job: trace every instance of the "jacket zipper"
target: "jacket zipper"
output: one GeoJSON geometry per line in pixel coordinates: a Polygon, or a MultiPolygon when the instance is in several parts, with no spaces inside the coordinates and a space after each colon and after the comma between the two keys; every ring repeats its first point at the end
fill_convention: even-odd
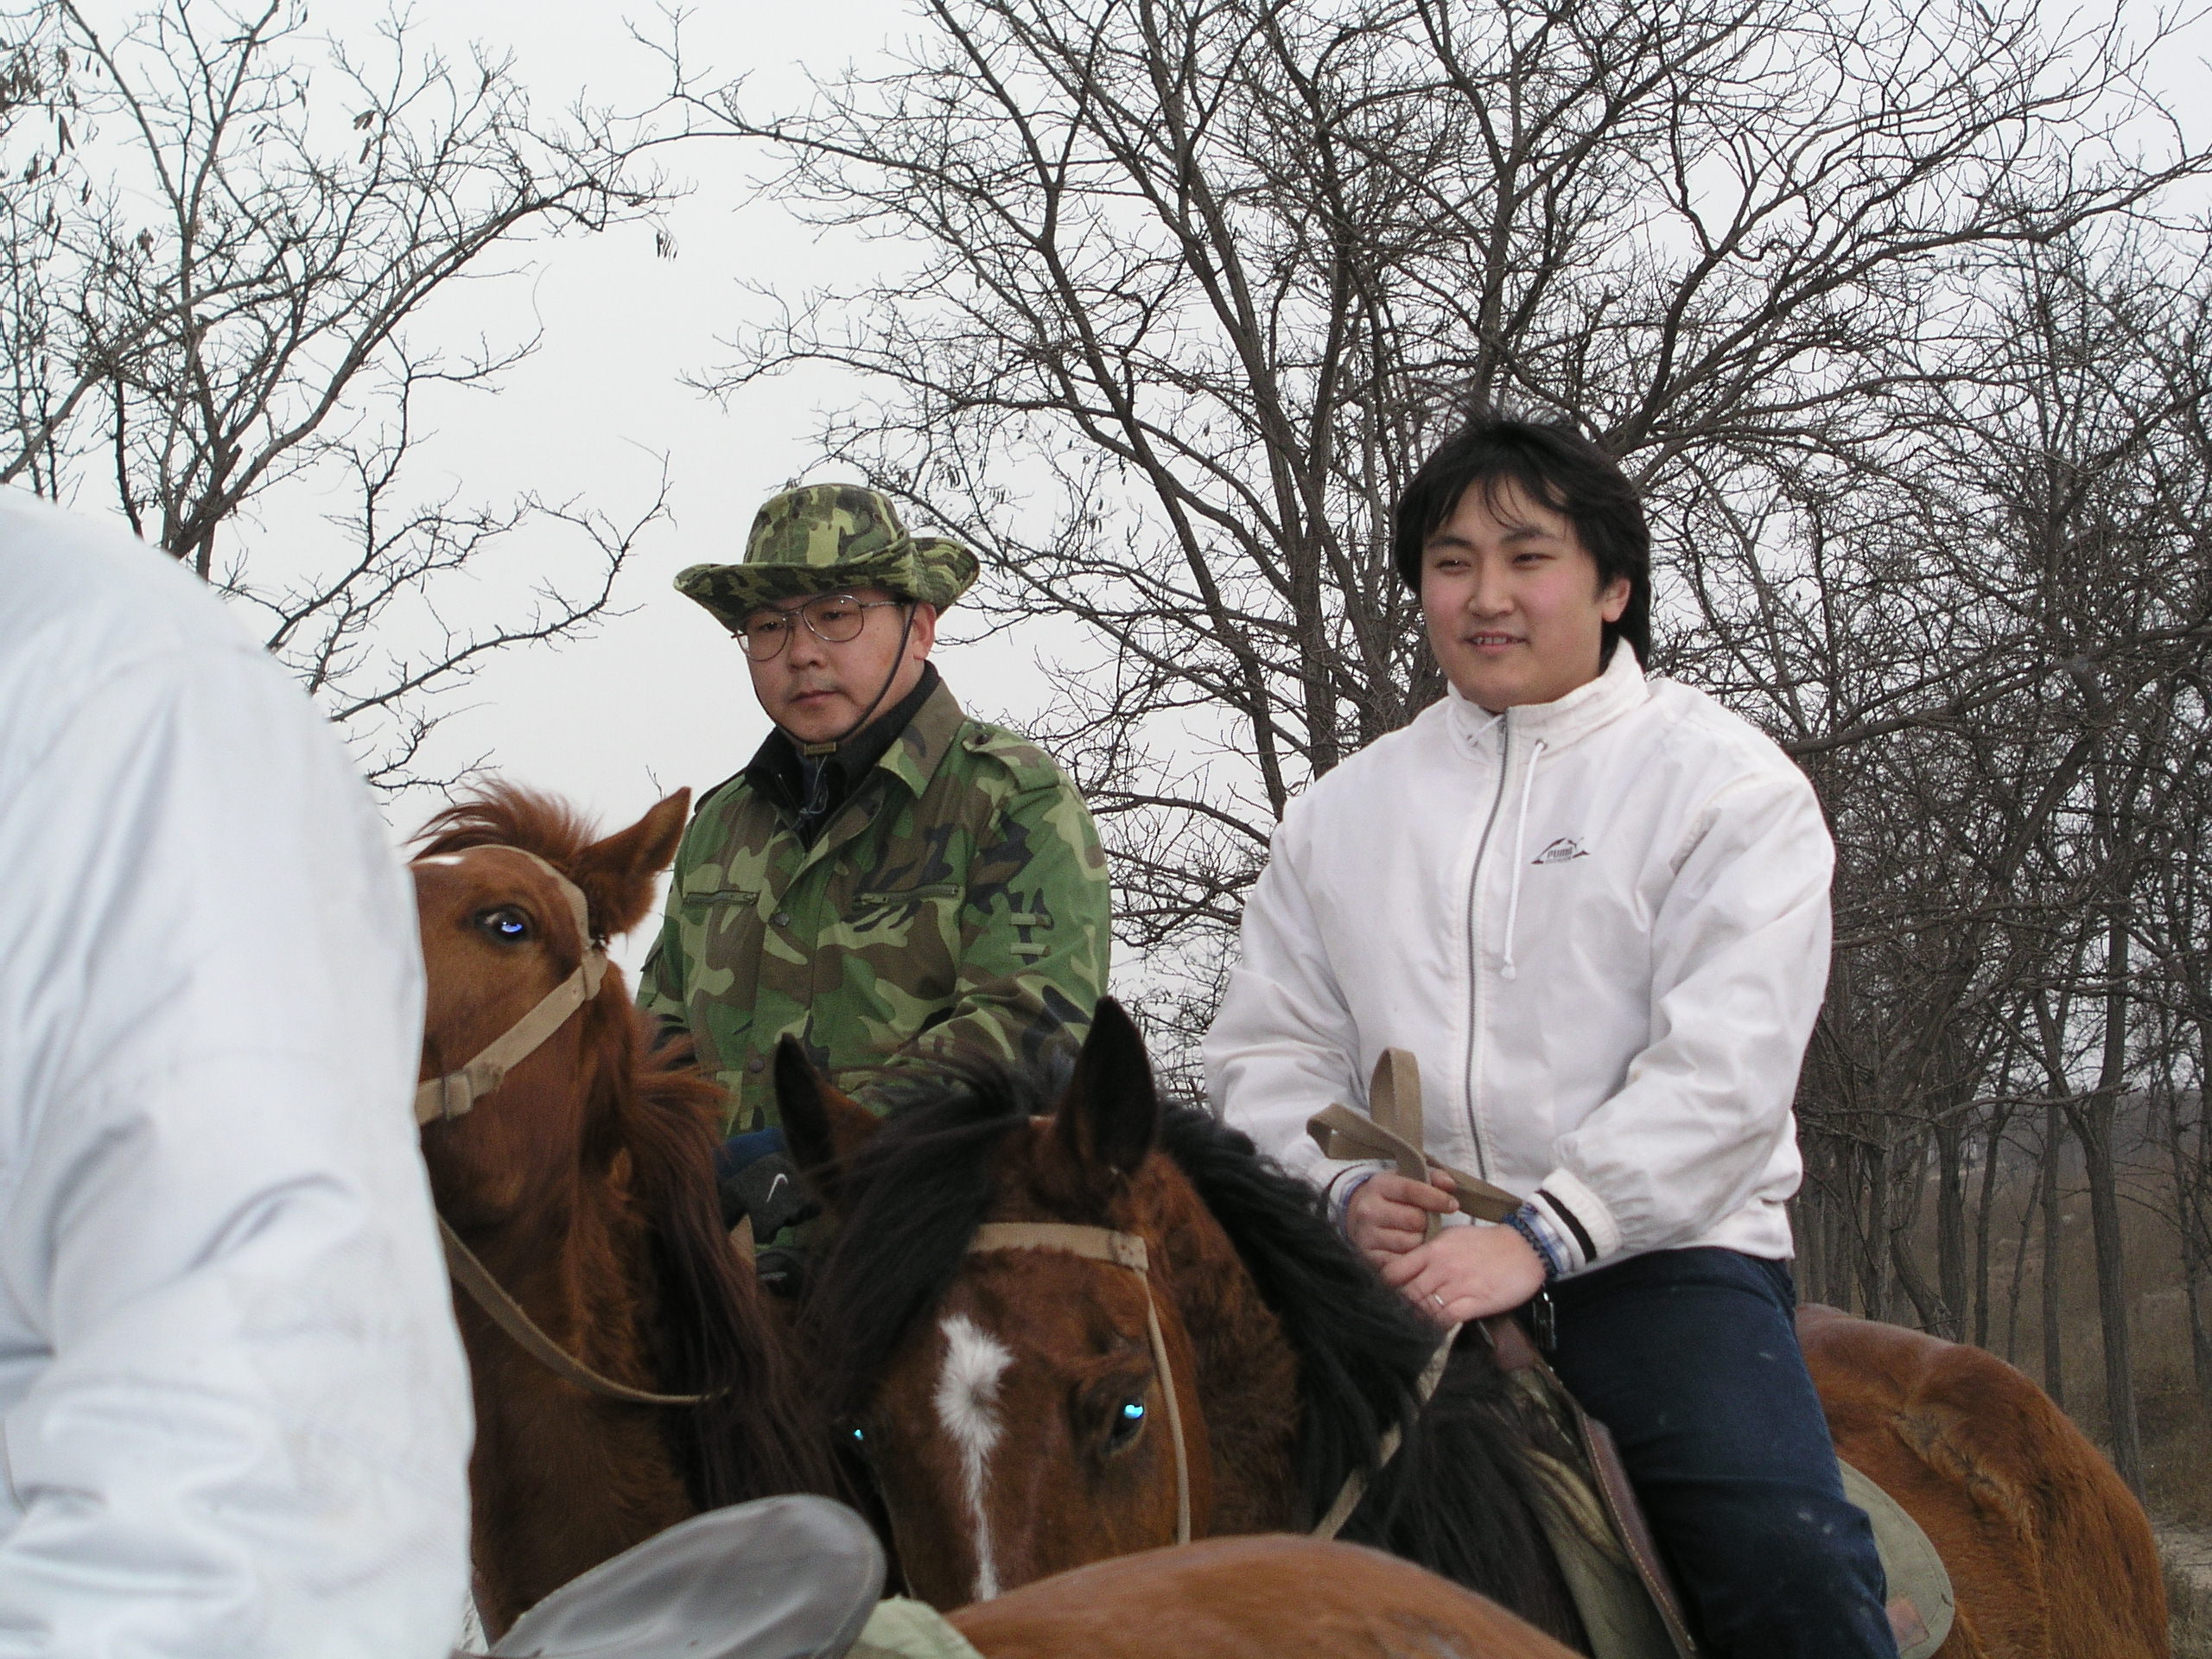
{"type": "Polygon", "coordinates": [[[1466,907],[1469,976],[1469,1028],[1466,1050],[1465,1085],[1467,1123],[1476,1157],[1478,1175],[1489,1179],[1487,1160],[1478,1122],[1478,1039],[1481,1014],[1479,942],[1477,922],[1480,888],[1487,852],[1506,791],[1510,772],[1511,730],[1507,715],[1499,715],[1501,736],[1500,772],[1491,809],[1480,839],[1471,879],[1466,907]]]}

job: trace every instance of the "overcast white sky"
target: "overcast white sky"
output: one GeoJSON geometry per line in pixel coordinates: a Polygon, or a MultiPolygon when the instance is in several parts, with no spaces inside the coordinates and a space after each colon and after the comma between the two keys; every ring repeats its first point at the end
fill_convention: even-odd
{"type": "MultiPolygon", "coordinates": [[[[725,410],[681,383],[727,357],[718,342],[746,315],[747,280],[799,288],[897,251],[825,238],[772,201],[747,201],[758,156],[727,141],[668,151],[668,167],[694,188],[668,217],[678,257],[658,258],[648,226],[510,249],[499,268],[511,272],[441,298],[411,330],[416,344],[516,340],[541,328],[543,349],[509,376],[503,395],[454,405],[410,469],[413,487],[429,496],[456,485],[464,501],[499,501],[526,490],[582,500],[623,521],[649,503],[665,454],[675,520],[649,531],[616,595],[627,612],[579,645],[508,652],[457,698],[427,764],[451,767],[480,757],[514,780],[566,794],[615,829],[677,785],[704,789],[740,767],[766,731],[734,647],[704,613],[670,589],[674,572],[690,563],[739,558],[753,510],[788,480],[823,479],[810,442],[817,410],[849,400],[855,389],[825,372],[748,388],[725,410]]],[[[444,0],[413,13],[413,29],[461,56],[472,41],[518,54],[517,75],[547,111],[575,99],[640,109],[661,89],[664,65],[628,37],[629,21],[649,31],[665,26],[657,10],[561,0],[444,0]]],[[[805,73],[868,64],[913,29],[906,0],[727,0],[686,20],[689,51],[724,76],[746,73],[754,109],[783,107],[805,96],[805,73]]],[[[942,645],[938,661],[969,709],[1020,725],[1047,695],[1034,657],[1052,648],[1051,633],[942,645]]],[[[385,12],[384,0],[308,0],[312,29],[365,43],[385,12]]],[[[2178,110],[2200,103],[2204,65],[2194,50],[2171,54],[2178,110]]],[[[396,830],[410,831],[435,804],[410,796],[391,809],[396,830]]],[[[110,16],[138,10],[132,0],[110,0],[110,16]]],[[[302,510],[270,506],[270,522],[302,510]]]]}

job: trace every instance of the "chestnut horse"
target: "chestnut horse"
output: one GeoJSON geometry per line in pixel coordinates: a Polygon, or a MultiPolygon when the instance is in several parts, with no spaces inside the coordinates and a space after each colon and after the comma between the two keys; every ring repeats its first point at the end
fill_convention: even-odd
{"type": "MultiPolygon", "coordinates": [[[[823,1420],[798,1392],[774,1324],[721,1230],[712,1172],[714,1086],[685,1065],[657,1057],[611,966],[594,993],[462,1116],[426,1125],[422,1142],[441,1213],[554,1343],[602,1376],[644,1391],[707,1395],[697,1406],[625,1404],[582,1389],[531,1358],[471,1300],[457,1302],[474,1380],[478,1433],[471,1473],[479,1606],[495,1636],[547,1592],[701,1508],[785,1491],[831,1489],[823,1420]]],[[[1498,1607],[1374,1551],[1268,1537],[1120,1559],[958,1613],[953,1622],[988,1659],[1042,1659],[1079,1651],[1097,1659],[1560,1659],[1566,1651],[1498,1607]]],[[[563,879],[582,891],[589,935],[617,934],[639,922],[680,835],[687,797],[671,797],[631,829],[601,841],[556,802],[497,787],[435,817],[415,868],[429,991],[423,1076],[436,1079],[485,1049],[575,972],[594,941],[579,935],[563,879]]]]}
{"type": "MultiPolygon", "coordinates": [[[[1579,1643],[1529,1506],[1530,1483],[1486,1344],[1462,1341],[1427,1413],[1416,1414],[1413,1389],[1438,1334],[1380,1282],[1327,1222],[1315,1197],[1204,1113],[1160,1107],[1135,1028],[1107,1001],[1057,1102],[1031,1079],[983,1065],[955,1072],[881,1124],[823,1084],[793,1046],[779,1053],[779,1097],[792,1151],[842,1224],[807,1316],[846,1346],[832,1399],[868,1442],[910,1583],[942,1604],[1174,1536],[1177,1475],[1145,1319],[1151,1289],[1185,1430],[1192,1535],[1308,1527],[1396,1425],[1407,1436],[1344,1529],[1489,1594],[1567,1641],[1579,1643]],[[1075,1222],[1142,1238],[1151,1278],[1052,1248],[969,1251],[979,1225],[1004,1222],[1075,1222]]],[[[1842,1453],[1913,1513],[1950,1567],[1959,1612],[1942,1656],[2163,1656],[2168,1651],[2158,1557],[2144,1513],[2093,1446],[2024,1378],[1990,1355],[1863,1320],[1807,1318],[1807,1352],[1842,1453]]]]}
{"type": "Polygon", "coordinates": [[[820,1081],[794,1045],[779,1050],[776,1078],[788,1142],[840,1226],[803,1316],[836,1364],[823,1391],[868,1448],[910,1587],[940,1607],[957,1605],[1097,1559],[1169,1542],[1177,1534],[1177,1432],[1185,1440],[1192,1535],[1306,1530],[1396,1430],[1406,1438],[1342,1535],[1381,1546],[1495,1599],[1554,1636],[1577,1642],[1580,1626],[1535,1521],[1538,1486],[1517,1398],[1479,1341],[1460,1346],[1424,1414],[1414,1395],[1439,1338],[1332,1230],[1303,1186],[1251,1155],[1249,1142],[1198,1111],[1160,1112],[1141,1041],[1111,1001],[1103,1002],[1056,1112],[1033,1077],[995,1066],[957,1070],[882,1123],[820,1081]],[[1147,1281],[1122,1268],[1049,1249],[969,1254],[979,1224],[1037,1221],[1088,1224],[1142,1237],[1175,1396],[1173,1425],[1148,1337],[1147,1281]]]}
{"type": "MultiPolygon", "coordinates": [[[[718,1090],[686,1063],[652,1053],[647,1027],[611,965],[594,995],[466,1115],[426,1124],[421,1142],[438,1212],[553,1343],[602,1376],[645,1392],[707,1396],[696,1406],[656,1406],[604,1398],[556,1375],[502,1332],[473,1300],[456,1298],[471,1370],[478,1432],[470,1469],[478,1607],[493,1636],[550,1590],[700,1509],[792,1491],[836,1491],[824,1418],[810,1409],[760,1294],[722,1230],[711,1171],[718,1090]]],[[[570,900],[540,858],[581,891],[597,938],[624,932],[642,919],[683,830],[689,793],[669,797],[632,827],[602,840],[556,801],[497,786],[434,817],[413,867],[429,987],[423,1076],[435,1078],[479,1054],[576,969],[594,940],[579,937],[570,900]]]]}
{"type": "Polygon", "coordinates": [[[1810,1304],[1799,1310],[1798,1335],[1840,1454],[1911,1513],[1936,1546],[1953,1580],[1958,1618],[1936,1659],[2095,1654],[2121,1659],[2164,1659],[2170,1652],[2168,1615],[2156,1539],[2145,1514],[2106,1459],[2027,1376],[1986,1351],[1810,1304]]]}
{"type": "Polygon", "coordinates": [[[1351,1545],[1276,1536],[1223,1538],[1103,1560],[955,1611],[948,1619],[987,1659],[1573,1659],[1570,1650],[1491,1602],[1395,1557],[1351,1545]]]}

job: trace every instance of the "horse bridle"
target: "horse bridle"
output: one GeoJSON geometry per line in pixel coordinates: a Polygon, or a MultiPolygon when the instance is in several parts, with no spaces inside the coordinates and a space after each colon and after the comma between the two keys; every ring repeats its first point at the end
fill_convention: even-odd
{"type": "MultiPolygon", "coordinates": [[[[588,901],[580,889],[550,861],[521,848],[500,847],[529,861],[552,880],[570,909],[584,952],[577,968],[510,1027],[463,1065],[418,1085],[414,1111],[418,1127],[461,1117],[500,1084],[511,1070],[543,1045],[573,1014],[598,995],[608,964],[605,942],[590,929],[588,901]]],[[[437,1217],[449,1272],[484,1312],[523,1349],[563,1379],[604,1396],[631,1403],[670,1406],[697,1405],[710,1396],[666,1395],[639,1389],[605,1376],[561,1349],[499,1284],[442,1216],[437,1217]]]]}
{"type": "Polygon", "coordinates": [[[502,1082],[508,1071],[543,1045],[575,1012],[598,994],[608,963],[604,941],[592,934],[586,897],[572,881],[543,858],[519,848],[501,847],[531,861],[553,880],[570,907],[583,950],[578,967],[510,1027],[463,1065],[418,1085],[414,1110],[418,1126],[461,1117],[502,1082]]]}
{"type": "MultiPolygon", "coordinates": [[[[1145,1283],[1148,1337],[1155,1370],[1161,1382],[1177,1461],[1179,1545],[1191,1541],[1187,1455],[1171,1368],[1157,1315],[1154,1288],[1148,1279],[1147,1243],[1138,1236],[1096,1227],[1060,1224],[996,1223],[982,1225],[968,1249],[970,1254],[1015,1249],[1051,1249],[1131,1268],[1145,1283]]],[[[1411,1052],[1392,1048],[1378,1060],[1370,1090],[1370,1116],[1363,1117],[1336,1104],[1311,1119],[1308,1128],[1326,1156],[1381,1156],[1392,1159],[1411,1179],[1425,1180],[1430,1164],[1422,1153],[1418,1066],[1411,1052]]],[[[1459,1188],[1462,1207],[1487,1220],[1501,1220],[1519,1205],[1514,1196],[1472,1176],[1448,1170],[1459,1188]]],[[[1370,1471],[1354,1469],[1310,1536],[1324,1540],[1335,1538],[1367,1491],[1370,1471]]],[[[1417,1408],[1425,1408],[1440,1384],[1461,1325],[1451,1325],[1415,1385],[1417,1408]]],[[[1373,1474],[1388,1465],[1402,1444],[1402,1429],[1394,1424],[1381,1440],[1373,1474]]],[[[1435,1236],[1436,1217],[1429,1217],[1428,1236],[1435,1236]]]]}
{"type": "MultiPolygon", "coordinates": [[[[1178,1510],[1176,1544],[1187,1544],[1192,1539],[1187,1450],[1171,1366],[1157,1313],[1155,1288],[1149,1279],[1147,1243],[1140,1236],[1094,1226],[1052,1223],[988,1223],[980,1226],[967,1249],[969,1255],[1020,1249],[1052,1249],[1128,1268],[1140,1276],[1145,1294],[1148,1338],[1154,1366],[1160,1381],[1176,1462],[1178,1510]]],[[[1357,1468],[1349,1474],[1328,1510],[1308,1535],[1323,1540],[1334,1539],[1365,1494],[1370,1475],[1357,1468]]],[[[1447,1331],[1417,1383],[1417,1406],[1425,1408],[1439,1386],[1460,1327],[1455,1325],[1447,1331]]],[[[1382,1439],[1374,1472],[1378,1473],[1393,1459],[1402,1441],[1402,1431],[1394,1424],[1382,1439]]]]}
{"type": "Polygon", "coordinates": [[[980,1226],[967,1249],[970,1255],[1014,1249],[1052,1249],[1128,1268],[1139,1275],[1145,1298],[1148,1341],[1154,1366],[1160,1382],[1175,1460],[1177,1488],[1177,1545],[1188,1544],[1192,1538],[1189,1469],[1186,1446],[1173,1372],[1157,1312],[1155,1291],[1149,1279],[1147,1242],[1139,1236],[1093,1226],[1052,1223],[988,1223],[980,1226]]]}

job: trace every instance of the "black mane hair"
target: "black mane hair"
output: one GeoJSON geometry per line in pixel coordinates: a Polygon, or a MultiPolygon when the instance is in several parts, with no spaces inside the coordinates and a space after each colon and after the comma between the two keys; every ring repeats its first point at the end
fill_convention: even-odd
{"type": "MultiPolygon", "coordinates": [[[[1393,1427],[1405,1437],[1340,1535],[1407,1558],[1492,1598],[1563,1638],[1579,1641],[1581,1631],[1536,1522],[1537,1478],[1527,1454],[1530,1430],[1482,1334],[1465,1333],[1426,1412],[1417,1403],[1418,1381],[1435,1352],[1439,1334],[1389,1288],[1328,1221],[1319,1196],[1202,1110],[1172,1105],[1163,1110],[1159,1147],[1185,1174],[1228,1236],[1297,1355],[1303,1401],[1296,1469],[1309,1521],[1319,1521],[1353,1471],[1373,1471],[1393,1427]]],[[[964,1060],[918,1077],[840,1179],[844,1218],[810,1298],[809,1322],[823,1338],[823,1390],[834,1411],[859,1413],[911,1325],[942,1300],[993,1199],[995,1155],[1007,1135],[1053,1103],[1040,1079],[988,1060],[964,1060]]],[[[1103,1214],[1062,1216],[1068,1222],[1105,1224],[1103,1214]]]]}
{"type": "Polygon", "coordinates": [[[596,1135],[587,1154],[599,1161],[626,1151],[636,1211],[645,1227],[652,1275],[647,1333],[659,1392],[706,1396],[695,1406],[658,1409],[658,1417],[694,1504],[703,1510],[796,1491],[844,1497],[830,1452],[826,1423],[814,1412],[755,1288],[740,1280],[741,1265],[723,1227],[712,1173],[713,1109],[721,1093],[682,1052],[652,1052],[647,1022],[624,995],[615,969],[608,969],[609,987],[593,1008],[602,1067],[594,1081],[596,1135]]]}
{"type": "Polygon", "coordinates": [[[912,1323],[943,1300],[992,1200],[994,1154],[1003,1140],[1032,1116],[1050,1112],[1052,1105],[1037,1077],[992,1061],[950,1060],[919,1074],[893,1097],[884,1126],[838,1177],[837,1201],[842,1212],[836,1237],[807,1295],[807,1321],[818,1338],[814,1363],[823,1399],[832,1412],[846,1418],[860,1413],[912,1323]]]}
{"type": "Polygon", "coordinates": [[[1500,1602],[1555,1635],[1577,1641],[1580,1630],[1539,1528],[1540,1485],[1527,1452],[1543,1427],[1523,1412],[1481,1332],[1464,1330],[1426,1410],[1418,1403],[1418,1383],[1440,1344],[1440,1333],[1384,1283],[1329,1220],[1320,1194],[1256,1152],[1249,1138],[1198,1109],[1173,1106],[1164,1111],[1160,1145],[1185,1174],[1233,1245],[1299,1357],[1301,1400],[1298,1471],[1310,1521],[1319,1522],[1354,1471],[1373,1471],[1391,1428],[1404,1435],[1398,1451],[1372,1484],[1339,1535],[1413,1560],[1500,1602]]]}

